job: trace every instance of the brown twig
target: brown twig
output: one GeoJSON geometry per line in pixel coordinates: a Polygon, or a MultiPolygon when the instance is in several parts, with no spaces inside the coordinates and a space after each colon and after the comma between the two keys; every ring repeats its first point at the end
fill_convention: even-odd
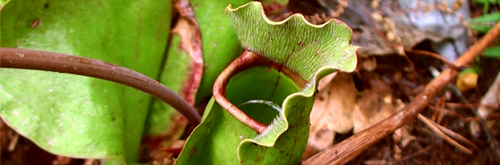
{"type": "Polygon", "coordinates": [[[436,123],[432,121],[429,121],[441,131],[451,137],[457,140],[458,141],[462,142],[467,144],[475,149],[478,149],[478,147],[472,142],[466,138],[459,134],[447,128],[436,123]]]}
{"type": "Polygon", "coordinates": [[[433,106],[428,106],[430,109],[435,111],[442,112],[442,113],[458,117],[459,118],[462,120],[463,120],[467,119],[465,118],[461,115],[456,112],[443,108],[437,108],[433,106]]]}
{"type": "Polygon", "coordinates": [[[472,154],[472,151],[461,145],[457,142],[448,136],[444,133],[440,131],[440,129],[435,125],[439,125],[438,124],[433,122],[429,119],[420,114],[418,115],[418,119],[420,119],[425,124],[433,131],[439,136],[452,145],[456,147],[460,150],[470,155],[472,154]]]}
{"type": "MultiPolygon", "coordinates": [[[[500,163],[500,148],[497,141],[496,140],[491,133],[491,132],[486,124],[485,120],[481,116],[478,111],[471,106],[468,106],[467,110],[468,109],[474,114],[477,119],[476,121],[478,122],[481,128],[486,136],[488,142],[489,142],[491,150],[494,152],[493,157],[498,162],[496,163],[500,163]]],[[[448,86],[461,100],[461,101],[467,105],[471,105],[470,104],[465,98],[460,91],[456,86],[450,83],[448,86]]]]}
{"type": "Polygon", "coordinates": [[[162,84],[155,80],[138,72],[120,66],[89,58],[49,52],[14,48],[0,48],[0,68],[9,68],[28,69],[50,71],[88,76],[111,81],[126,85],[142,91],[151,95],[163,101],[176,109],[189,120],[192,125],[197,125],[201,122],[201,117],[193,107],[177,94],[162,84]]]}
{"type": "Polygon", "coordinates": [[[463,104],[461,103],[445,103],[445,106],[451,108],[460,108],[475,107],[479,107],[480,105],[480,103],[463,104]]]}
{"type": "Polygon", "coordinates": [[[445,64],[451,68],[455,69],[457,71],[461,71],[461,68],[458,66],[447,60],[447,59],[440,55],[432,52],[420,50],[406,50],[407,52],[417,54],[423,55],[435,58],[441,61],[445,64]]]}
{"type": "Polygon", "coordinates": [[[435,147],[432,145],[428,146],[427,147],[416,152],[402,158],[399,162],[404,162],[402,161],[408,160],[417,156],[423,154],[427,152],[431,149],[435,147]]]}
{"type": "MultiPolygon", "coordinates": [[[[459,74],[456,70],[450,68],[443,71],[439,76],[432,80],[420,94],[402,110],[380,122],[361,132],[352,136],[345,140],[319,153],[304,161],[303,164],[339,164],[356,156],[380,139],[395,131],[395,130],[414,119],[427,105],[431,99],[453,79],[459,74]]],[[[482,39],[468,49],[464,54],[460,56],[454,64],[457,66],[465,66],[471,62],[486,48],[487,44],[494,40],[500,32],[500,23],[497,23],[482,39]]]]}

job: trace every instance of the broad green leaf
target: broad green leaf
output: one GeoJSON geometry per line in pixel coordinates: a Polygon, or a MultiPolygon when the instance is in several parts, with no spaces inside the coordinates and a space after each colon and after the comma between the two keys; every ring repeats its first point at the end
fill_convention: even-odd
{"type": "MultiPolygon", "coordinates": [[[[151,149],[157,149],[160,147],[165,147],[170,146],[172,141],[180,138],[187,124],[187,120],[183,117],[172,107],[158,99],[153,99],[153,104],[149,112],[144,131],[145,139],[150,141],[148,142],[151,149]]],[[[188,52],[180,49],[181,38],[178,34],[173,34],[170,43],[167,56],[159,81],[181,96],[184,96],[182,91],[189,80],[190,76],[192,60],[188,52]]]]}
{"type": "Polygon", "coordinates": [[[237,5],[242,5],[252,0],[217,0],[213,1],[203,0],[190,0],[193,9],[196,14],[202,38],[204,69],[203,77],[202,77],[198,93],[196,99],[196,104],[212,94],[213,85],[217,77],[228,64],[241,54],[241,47],[238,41],[237,35],[234,31],[229,19],[224,13],[225,7],[230,3],[237,5]]]}
{"type": "Polygon", "coordinates": [[[473,18],[469,20],[470,27],[475,30],[481,33],[485,33],[489,31],[500,19],[500,12],[493,12],[495,13],[486,14],[479,17],[473,18]]]}
{"type": "Polygon", "coordinates": [[[0,0],[0,9],[0,11],[2,7],[3,9],[3,6],[10,0],[0,0]]]}
{"type": "Polygon", "coordinates": [[[494,47],[486,48],[482,53],[483,56],[490,58],[500,58],[500,46],[496,46],[494,47]]]}
{"type": "Polygon", "coordinates": [[[210,164],[297,164],[305,148],[307,142],[309,129],[309,115],[314,101],[314,97],[319,79],[337,70],[348,71],[354,70],[356,63],[355,50],[358,48],[349,44],[352,33],[348,26],[338,20],[333,20],[321,25],[313,25],[307,22],[302,15],[296,14],[281,22],[274,22],[268,19],[263,12],[261,4],[257,2],[252,2],[234,9],[229,6],[226,10],[243,47],[277,63],[295,72],[307,81],[307,85],[299,88],[288,78],[275,70],[264,67],[254,67],[243,71],[232,77],[228,84],[226,98],[253,118],[263,123],[270,124],[268,129],[264,133],[257,135],[257,133],[237,120],[212,99],[211,103],[207,108],[202,123],[197,127],[189,138],[185,147],[178,159],[177,164],[195,164],[199,163],[210,164]],[[263,104],[249,107],[240,104],[250,100],[267,100],[281,105],[282,111],[278,113],[271,106],[263,104]],[[266,75],[274,78],[261,78],[266,75]]]}
{"type": "Polygon", "coordinates": [[[486,3],[495,3],[496,0],[474,0],[474,2],[483,4],[486,3]]]}
{"type": "MultiPolygon", "coordinates": [[[[97,79],[80,76],[39,71],[0,69],[0,106],[0,115],[9,125],[44,149],[55,154],[73,157],[115,160],[115,163],[132,162],[136,160],[145,120],[151,97],[137,90],[118,84],[97,79]]],[[[1,11],[1,46],[42,50],[89,57],[124,66],[132,69],[151,77],[158,77],[161,62],[169,32],[171,16],[171,1],[154,1],[150,0],[138,1],[121,1],[117,0],[103,1],[47,0],[32,1],[24,0],[13,0],[4,5],[1,11]]]]}

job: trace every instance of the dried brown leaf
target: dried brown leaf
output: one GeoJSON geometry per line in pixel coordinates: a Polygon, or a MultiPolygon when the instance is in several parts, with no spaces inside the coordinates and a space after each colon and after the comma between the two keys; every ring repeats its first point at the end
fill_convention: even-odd
{"type": "Polygon", "coordinates": [[[396,100],[393,98],[391,89],[389,85],[382,81],[376,78],[370,80],[371,88],[366,90],[361,93],[361,98],[358,100],[353,112],[354,128],[354,133],[357,133],[386,118],[404,107],[404,104],[400,100],[396,100]]]}
{"type": "Polygon", "coordinates": [[[339,73],[335,76],[334,80],[322,88],[317,95],[311,114],[311,129],[307,147],[303,157],[307,157],[333,144],[335,133],[345,133],[351,130],[353,126],[352,117],[352,111],[354,106],[357,93],[351,74],[345,73],[339,73]]]}

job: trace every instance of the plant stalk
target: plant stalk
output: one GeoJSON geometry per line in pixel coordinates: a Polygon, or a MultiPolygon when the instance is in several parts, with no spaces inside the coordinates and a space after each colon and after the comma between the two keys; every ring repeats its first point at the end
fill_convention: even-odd
{"type": "Polygon", "coordinates": [[[159,99],[173,107],[185,117],[187,118],[192,125],[197,125],[201,122],[201,118],[193,106],[188,103],[181,97],[167,87],[155,80],[147,76],[140,73],[124,67],[94,59],[57,53],[43,51],[14,48],[0,48],[0,68],[8,68],[27,69],[49,71],[87,76],[106,80],[126,85],[149,94],[159,99]]]}

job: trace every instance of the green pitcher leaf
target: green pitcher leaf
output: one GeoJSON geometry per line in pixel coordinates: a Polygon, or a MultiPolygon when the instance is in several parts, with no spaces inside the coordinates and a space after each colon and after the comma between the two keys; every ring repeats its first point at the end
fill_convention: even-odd
{"type": "MultiPolygon", "coordinates": [[[[216,102],[212,99],[207,107],[203,121],[193,132],[190,136],[176,164],[238,164],[237,153],[237,148],[243,138],[251,138],[257,136],[257,133],[233,117],[216,102]]],[[[295,85],[291,79],[274,69],[270,70],[266,67],[256,67],[244,71],[234,76],[227,87],[227,95],[233,103],[241,108],[251,116],[266,124],[270,124],[279,113],[271,106],[264,104],[251,104],[245,103],[249,100],[266,100],[271,101],[281,106],[283,101],[288,95],[301,90],[295,85]]]]}
{"type": "Polygon", "coordinates": [[[243,47],[260,55],[294,72],[307,81],[306,85],[300,87],[289,78],[277,70],[264,67],[254,67],[240,72],[231,78],[226,87],[226,98],[232,103],[256,120],[269,125],[265,132],[258,134],[230,114],[213,99],[207,107],[202,123],[197,127],[189,138],[176,164],[194,164],[198,163],[213,164],[297,164],[305,148],[309,133],[309,116],[313,103],[318,81],[326,75],[339,70],[349,72],[355,69],[356,62],[355,51],[357,47],[350,45],[352,31],[348,26],[337,20],[332,20],[321,25],[313,25],[306,21],[302,15],[296,14],[283,21],[275,22],[268,19],[265,15],[260,2],[252,2],[232,10],[230,5],[226,10],[243,47]],[[278,113],[273,107],[265,104],[255,104],[249,107],[241,104],[250,100],[266,100],[271,101],[281,106],[282,111],[278,113]],[[262,78],[266,76],[270,78],[262,78]]]}
{"type": "MultiPolygon", "coordinates": [[[[136,161],[146,116],[151,97],[137,90],[112,82],[81,76],[48,72],[11,69],[0,69],[0,117],[22,135],[30,139],[45,150],[55,154],[72,157],[105,159],[120,163],[136,161]]],[[[22,0],[12,0],[5,4],[0,12],[1,16],[1,38],[0,43],[2,47],[14,47],[50,51],[93,58],[127,67],[151,77],[158,76],[169,33],[171,17],[171,1],[154,1],[150,0],[138,1],[129,1],[113,0],[107,1],[41,0],[36,1],[22,0]]]]}
{"type": "Polygon", "coordinates": [[[202,38],[204,70],[196,100],[197,104],[201,101],[212,94],[212,90],[215,79],[228,64],[241,54],[241,47],[238,41],[237,35],[234,31],[229,19],[224,13],[224,8],[230,3],[237,5],[242,5],[252,0],[217,0],[213,1],[201,0],[189,0],[196,14],[202,38]]]}
{"type": "Polygon", "coordinates": [[[242,46],[261,55],[298,73],[308,81],[312,81],[315,74],[320,68],[325,67],[333,68],[351,72],[355,67],[356,58],[353,53],[357,47],[350,45],[352,30],[346,25],[340,21],[335,19],[321,25],[314,25],[306,21],[302,15],[296,14],[280,22],[275,22],[268,19],[261,8],[261,4],[256,2],[252,2],[232,10],[230,5],[227,11],[242,46]]]}

